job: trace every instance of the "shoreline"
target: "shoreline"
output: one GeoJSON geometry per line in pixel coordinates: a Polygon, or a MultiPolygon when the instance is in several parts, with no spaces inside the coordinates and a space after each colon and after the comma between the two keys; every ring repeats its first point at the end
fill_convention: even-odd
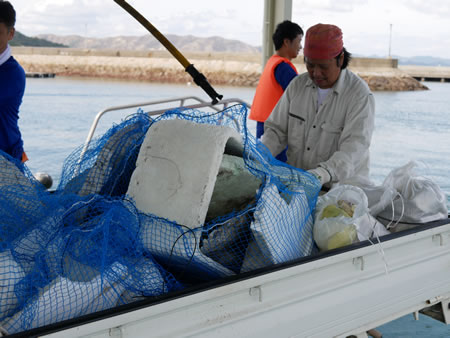
{"type": "MultiPolygon", "coordinates": [[[[189,83],[193,81],[178,61],[169,54],[162,51],[158,51],[136,56],[121,56],[125,53],[119,53],[103,55],[93,55],[90,51],[82,53],[62,53],[63,49],[57,53],[51,50],[21,50],[16,48],[12,53],[27,73],[53,73],[57,76],[74,76],[123,79],[164,83],[189,83]]],[[[220,53],[215,54],[207,53],[191,53],[189,60],[208,80],[213,85],[220,85],[242,87],[256,87],[261,74],[261,62],[256,55],[220,53]]],[[[354,58],[348,68],[356,73],[367,83],[372,91],[402,91],[427,90],[428,88],[398,68],[376,63],[377,59],[372,59],[370,63],[363,59],[354,58]]],[[[294,64],[300,74],[307,70],[302,60],[295,59],[294,64]]]]}

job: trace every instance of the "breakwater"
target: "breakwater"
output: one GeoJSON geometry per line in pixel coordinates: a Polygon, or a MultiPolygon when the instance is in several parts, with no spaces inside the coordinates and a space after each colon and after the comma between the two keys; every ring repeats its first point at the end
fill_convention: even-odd
{"type": "MultiPolygon", "coordinates": [[[[128,79],[164,83],[185,83],[192,82],[192,78],[185,71],[179,62],[166,51],[131,51],[89,50],[61,48],[47,48],[13,47],[13,54],[28,73],[53,73],[59,76],[80,76],[128,79]]],[[[186,57],[201,72],[205,75],[212,85],[244,86],[256,87],[261,73],[261,54],[215,53],[185,53],[186,57]]],[[[351,63],[349,68],[356,73],[367,82],[371,90],[378,91],[382,90],[391,91],[418,90],[428,89],[424,85],[399,69],[395,59],[354,58],[351,63]]],[[[293,61],[300,73],[306,71],[303,61],[299,58],[293,61]]]]}

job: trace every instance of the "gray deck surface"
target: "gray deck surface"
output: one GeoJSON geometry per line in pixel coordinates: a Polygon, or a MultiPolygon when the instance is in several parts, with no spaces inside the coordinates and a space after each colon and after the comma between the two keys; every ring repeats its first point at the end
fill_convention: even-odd
{"type": "Polygon", "coordinates": [[[416,337],[433,338],[450,337],[450,326],[433,319],[423,314],[419,314],[419,321],[415,320],[412,313],[389,323],[376,328],[382,335],[383,338],[399,338],[416,337]]]}

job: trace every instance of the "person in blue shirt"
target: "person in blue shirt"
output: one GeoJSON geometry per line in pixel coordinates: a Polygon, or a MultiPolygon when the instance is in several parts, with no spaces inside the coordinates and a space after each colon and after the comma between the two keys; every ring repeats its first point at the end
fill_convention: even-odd
{"type": "Polygon", "coordinates": [[[0,1],[0,149],[14,158],[23,162],[27,160],[26,156],[23,150],[23,142],[20,130],[18,125],[19,115],[19,108],[22,102],[25,88],[25,73],[23,69],[11,54],[11,50],[8,42],[14,38],[16,15],[15,10],[9,1],[0,1]]]}

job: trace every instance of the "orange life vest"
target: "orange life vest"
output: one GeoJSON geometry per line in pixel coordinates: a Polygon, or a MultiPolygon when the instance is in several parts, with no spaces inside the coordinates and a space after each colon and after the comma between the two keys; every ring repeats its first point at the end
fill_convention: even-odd
{"type": "Polygon", "coordinates": [[[23,150],[21,161],[23,163],[29,160],[28,159],[28,158],[25,152],[23,150]]]}
{"type": "Polygon", "coordinates": [[[286,58],[279,56],[275,54],[268,60],[258,83],[253,101],[249,118],[256,121],[265,122],[271,113],[283,93],[283,89],[279,83],[276,80],[274,72],[276,67],[282,62],[285,62],[291,66],[295,71],[297,73],[295,66],[286,58]]]}

